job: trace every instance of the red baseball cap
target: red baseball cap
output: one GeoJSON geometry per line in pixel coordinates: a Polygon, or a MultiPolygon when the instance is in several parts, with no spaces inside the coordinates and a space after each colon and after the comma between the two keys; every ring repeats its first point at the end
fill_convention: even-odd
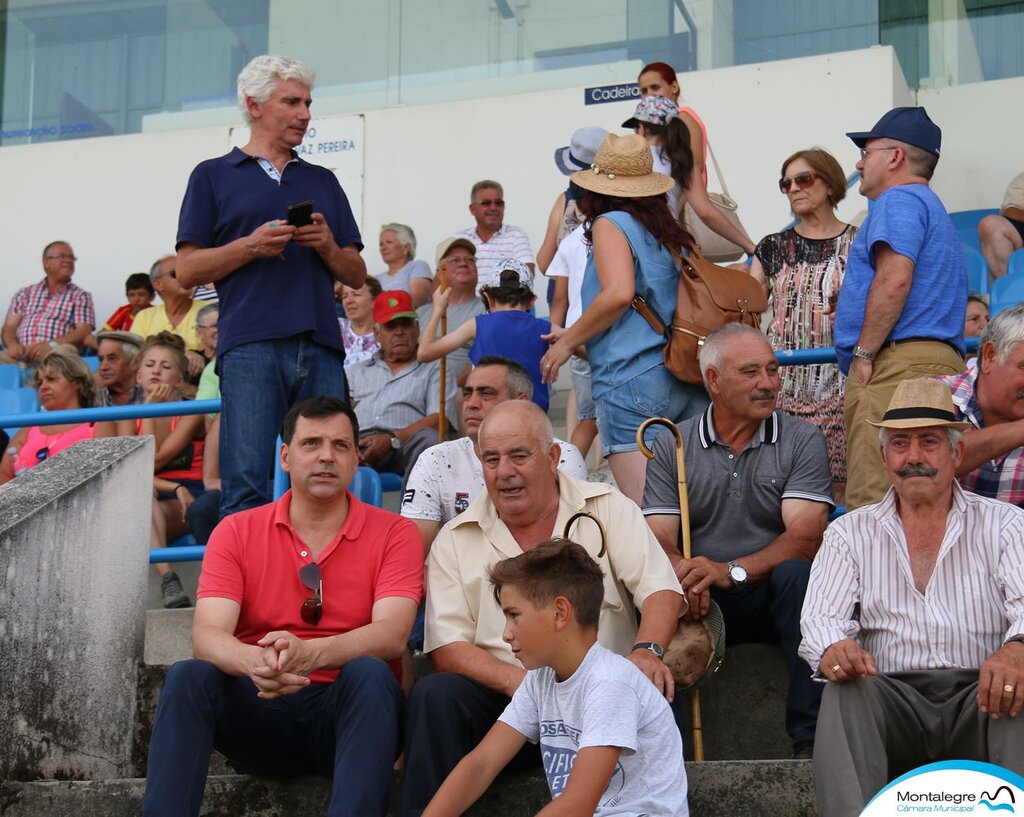
{"type": "Polygon", "coordinates": [[[373,309],[373,316],[376,323],[385,324],[398,318],[410,318],[414,320],[419,318],[413,307],[410,293],[400,290],[393,290],[380,293],[375,299],[373,309]]]}

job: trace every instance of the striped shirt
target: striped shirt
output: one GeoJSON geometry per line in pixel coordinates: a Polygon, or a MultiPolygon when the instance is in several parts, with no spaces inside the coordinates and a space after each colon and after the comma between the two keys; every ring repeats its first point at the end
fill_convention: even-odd
{"type": "Polygon", "coordinates": [[[495,267],[498,261],[508,258],[512,258],[526,264],[535,264],[535,259],[526,232],[520,228],[504,224],[486,243],[478,234],[475,226],[454,234],[459,237],[469,238],[476,247],[476,261],[478,277],[483,280],[488,272],[495,267]]]}
{"type": "Polygon", "coordinates": [[[817,673],[823,651],[838,641],[853,637],[875,657],[879,673],[958,668],[975,669],[1009,637],[1024,632],[1024,511],[1012,505],[967,493],[953,483],[953,503],[936,561],[924,595],[915,588],[906,538],[896,506],[895,489],[890,489],[881,502],[854,511],[833,522],[825,533],[824,542],[813,563],[801,618],[803,640],[798,652],[817,673]]]}
{"type": "Polygon", "coordinates": [[[70,282],[55,294],[51,294],[45,279],[39,283],[18,290],[12,300],[7,317],[8,321],[15,315],[22,317],[16,332],[17,341],[23,345],[53,340],[71,332],[77,326],[83,323],[95,328],[95,317],[91,294],[70,282]]]}
{"type": "MultiPolygon", "coordinates": [[[[964,490],[1024,507],[1024,447],[1018,447],[994,459],[984,463],[974,470],[960,477],[959,481],[964,490]]],[[[958,420],[969,422],[978,429],[985,427],[977,395],[979,371],[977,359],[968,360],[965,372],[937,378],[949,387],[958,420]]]]}
{"type": "MultiPolygon", "coordinates": [[[[360,437],[376,432],[400,430],[438,411],[440,404],[440,362],[420,363],[414,359],[404,368],[394,375],[378,349],[372,356],[346,369],[353,406],[359,423],[360,437]]],[[[446,378],[446,416],[454,422],[456,417],[454,373],[449,366],[446,378]]]]}

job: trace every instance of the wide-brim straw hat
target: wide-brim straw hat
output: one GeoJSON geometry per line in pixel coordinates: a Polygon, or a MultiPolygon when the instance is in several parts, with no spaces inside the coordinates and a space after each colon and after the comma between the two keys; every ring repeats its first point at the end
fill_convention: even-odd
{"type": "Polygon", "coordinates": [[[572,182],[584,189],[601,194],[620,197],[639,198],[664,194],[675,186],[675,180],[664,174],[653,172],[653,159],[649,145],[643,137],[633,134],[620,136],[610,133],[604,140],[597,152],[591,169],[578,171],[570,177],[572,182]]]}
{"type": "Polygon", "coordinates": [[[899,383],[881,422],[867,421],[872,425],[880,428],[899,429],[939,426],[963,430],[971,427],[971,423],[957,421],[954,407],[949,389],[942,381],[926,378],[903,381],[899,383]]]}

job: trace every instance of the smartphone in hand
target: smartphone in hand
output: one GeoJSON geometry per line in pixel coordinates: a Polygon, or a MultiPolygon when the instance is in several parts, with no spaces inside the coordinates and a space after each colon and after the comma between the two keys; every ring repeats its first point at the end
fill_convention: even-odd
{"type": "Polygon", "coordinates": [[[313,203],[311,200],[291,204],[288,206],[287,215],[287,223],[292,226],[297,227],[303,227],[312,224],[313,203]]]}

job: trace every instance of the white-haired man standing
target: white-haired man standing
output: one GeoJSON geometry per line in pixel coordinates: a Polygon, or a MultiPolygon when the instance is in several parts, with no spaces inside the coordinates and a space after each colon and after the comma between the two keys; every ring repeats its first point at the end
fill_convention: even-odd
{"type": "Polygon", "coordinates": [[[361,288],[366,275],[359,232],[344,192],[332,172],[299,159],[295,149],[302,143],[309,121],[314,74],[301,61],[265,54],[252,60],[238,76],[238,102],[252,133],[246,146],[199,164],[190,177],[179,217],[176,275],[185,288],[214,282],[220,297],[218,360],[223,403],[220,444],[220,460],[223,488],[221,516],[270,502],[274,438],[290,405],[314,395],[330,395],[345,399],[344,352],[332,295],[333,280],[361,288]],[[289,224],[289,205],[311,203],[311,212],[289,224]]]}

